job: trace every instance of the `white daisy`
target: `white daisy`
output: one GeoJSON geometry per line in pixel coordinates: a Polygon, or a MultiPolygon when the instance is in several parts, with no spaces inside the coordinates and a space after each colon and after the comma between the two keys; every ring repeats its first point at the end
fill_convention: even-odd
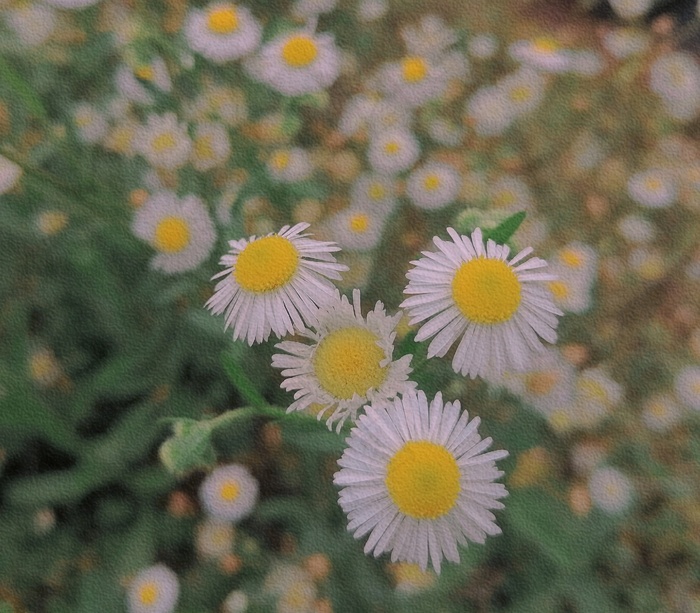
{"type": "Polygon", "coordinates": [[[497,83],[496,87],[500,90],[509,115],[516,117],[530,112],[537,108],[544,98],[548,79],[536,69],[526,66],[521,68],[516,72],[507,76],[497,83]]]}
{"type": "Polygon", "coordinates": [[[605,49],[614,57],[620,60],[632,55],[643,53],[648,48],[649,44],[648,36],[645,32],[635,28],[615,28],[605,33],[601,41],[605,49]]]}
{"type": "Polygon", "coordinates": [[[676,395],[681,402],[686,406],[696,411],[700,411],[700,366],[686,366],[678,372],[675,379],[674,386],[676,395]]]}
{"type": "Polygon", "coordinates": [[[181,167],[188,161],[192,144],[188,134],[186,124],[179,123],[175,113],[170,112],[163,115],[149,115],[146,124],[136,136],[135,149],[155,167],[171,170],[181,167]]]}
{"type": "Polygon", "coordinates": [[[367,251],[376,247],[380,241],[387,216],[380,210],[376,210],[366,205],[365,206],[349,207],[329,217],[326,222],[326,226],[331,236],[342,249],[352,251],[367,251]]]}
{"type": "Polygon", "coordinates": [[[227,596],[222,605],[222,609],[223,613],[246,613],[248,610],[248,598],[245,592],[241,590],[232,590],[227,596]]]}
{"type": "Polygon", "coordinates": [[[215,123],[202,123],[197,126],[195,133],[191,155],[192,165],[198,170],[203,172],[224,164],[229,158],[231,151],[230,141],[227,130],[221,124],[215,123]]]}
{"type": "Polygon", "coordinates": [[[497,53],[499,46],[499,42],[497,37],[490,33],[481,33],[473,36],[468,43],[468,48],[469,52],[473,57],[481,60],[490,59],[497,53]]]}
{"type": "Polygon", "coordinates": [[[434,59],[417,55],[409,55],[397,62],[391,62],[384,65],[379,72],[379,83],[384,93],[396,99],[402,106],[417,107],[441,97],[447,87],[449,75],[440,62],[434,59]]]}
{"type": "Polygon", "coordinates": [[[368,160],[373,169],[377,172],[391,175],[400,173],[412,167],[419,158],[420,152],[418,141],[412,133],[405,129],[391,129],[376,135],[371,141],[367,153],[368,160]]]}
{"type": "Polygon", "coordinates": [[[252,511],[257,501],[259,488],[257,480],[253,477],[245,466],[238,464],[230,464],[215,468],[205,479],[202,483],[199,490],[199,498],[202,505],[210,517],[223,521],[237,522],[248,516],[252,511]]]}
{"type": "Polygon", "coordinates": [[[608,0],[611,7],[615,14],[626,20],[634,20],[644,16],[654,4],[654,0],[608,0]]]}
{"type": "Polygon", "coordinates": [[[432,117],[428,119],[427,129],[429,136],[437,143],[449,147],[458,147],[464,138],[464,130],[450,120],[442,117],[432,117]]]}
{"type": "Polygon", "coordinates": [[[530,353],[543,349],[538,336],[551,343],[556,342],[557,315],[564,314],[553,304],[550,294],[542,282],[553,280],[552,275],[533,271],[548,266],[544,260],[537,258],[525,259],[533,250],[528,247],[508,262],[509,248],[489,240],[484,248],[481,230],[477,228],[470,237],[458,235],[453,228],[447,228],[451,243],[434,236],[437,252],[423,251],[424,258],[411,262],[414,266],[406,275],[409,282],[403,293],[411,295],[400,305],[407,309],[411,325],[424,321],[416,336],[418,342],[435,336],[428,349],[428,357],[444,356],[453,344],[460,339],[452,361],[454,371],[474,378],[485,373],[500,373],[505,369],[522,370],[526,369],[530,353]]]}
{"type": "Polygon", "coordinates": [[[505,450],[483,453],[493,443],[491,438],[481,439],[477,431],[480,421],[478,417],[469,422],[467,411],[460,412],[460,401],[443,403],[440,392],[429,405],[425,393],[411,391],[394,400],[393,406],[380,407],[361,416],[346,441],[348,446],[337,464],[342,468],[334,476],[334,483],[341,488],[338,502],[349,518],[348,529],[357,539],[369,534],[364,550],[377,556],[390,550],[392,562],[401,561],[416,563],[425,571],[429,562],[439,574],[443,557],[452,562],[459,562],[458,544],[465,545],[469,541],[484,543],[486,536],[501,533],[490,510],[504,508],[499,499],[507,495],[505,485],[493,482],[502,475],[494,462],[509,455],[505,450]]]}
{"type": "Polygon", "coordinates": [[[592,290],[597,277],[598,256],[595,250],[587,244],[576,241],[565,246],[556,253],[551,268],[552,273],[556,276],[556,280],[550,281],[548,286],[554,297],[555,303],[565,311],[579,314],[588,310],[592,304],[592,290]]]}
{"type": "Polygon", "coordinates": [[[184,27],[184,34],[190,48],[213,62],[220,63],[240,58],[254,51],[260,43],[262,35],[262,28],[247,7],[229,2],[214,2],[201,9],[192,9],[188,14],[184,27]]]}
{"type": "Polygon", "coordinates": [[[646,244],[652,242],[656,235],[656,228],[651,222],[637,215],[627,215],[619,220],[617,224],[617,228],[619,232],[625,240],[633,244],[646,244]]]}
{"type": "Polygon", "coordinates": [[[273,179],[280,182],[291,183],[302,181],[308,178],[312,173],[314,168],[308,151],[300,147],[289,147],[275,150],[270,156],[267,161],[267,168],[268,172],[273,179]]]}
{"type": "Polygon", "coordinates": [[[676,201],[677,195],[677,185],[675,179],[670,171],[658,168],[653,168],[648,170],[635,173],[629,180],[627,186],[630,197],[641,205],[650,208],[661,208],[669,206],[676,201]]]}
{"type": "Polygon", "coordinates": [[[11,190],[18,182],[23,172],[22,168],[16,163],[1,155],[0,156],[0,194],[4,194],[11,190]]]}
{"type": "Polygon", "coordinates": [[[558,42],[552,38],[546,37],[539,37],[533,40],[519,40],[510,45],[509,49],[509,53],[512,58],[525,64],[546,72],[563,72],[570,68],[572,60],[570,52],[561,48],[558,42]]]}
{"type": "Polygon", "coordinates": [[[267,340],[272,331],[279,337],[305,329],[305,324],[313,325],[318,307],[331,301],[336,291],[329,279],[340,279],[339,272],[347,270],[346,266],[337,263],[331,254],[340,249],[333,243],[308,239],[302,232],[309,227],[309,223],[299,223],[292,227],[284,226],[278,233],[259,238],[253,236],[248,239],[229,241],[230,250],[219,262],[227,268],[212,278],[224,277],[216,284],[215,292],[205,305],[215,314],[225,313],[226,327],[233,326],[233,339],[246,339],[249,345],[267,340]]]}
{"type": "Polygon", "coordinates": [[[328,409],[333,409],[327,420],[329,429],[337,421],[338,431],[347,418],[355,419],[358,411],[364,405],[377,405],[413,388],[416,384],[409,381],[411,354],[392,362],[393,345],[396,334],[395,329],[401,317],[401,312],[391,317],[386,314],[383,304],[379,301],[364,319],[361,313],[360,290],[354,289],[352,305],[345,296],[336,295],[335,300],[319,310],[313,330],[305,330],[302,335],[311,340],[311,344],[288,341],[281,342],[275,347],[287,353],[272,355],[272,366],[284,369],[281,374],[286,378],[280,386],[286,390],[295,390],[295,400],[286,411],[302,410],[313,404],[320,404],[319,420],[328,409]]]}
{"type": "Polygon", "coordinates": [[[350,202],[352,207],[363,208],[368,208],[374,211],[380,212],[385,216],[389,215],[396,205],[396,182],[392,177],[376,173],[366,172],[358,176],[351,188],[350,197],[350,202]]]}
{"type": "Polygon", "coordinates": [[[496,136],[502,134],[513,122],[515,115],[511,112],[513,107],[508,104],[503,88],[496,86],[489,86],[478,89],[466,103],[465,108],[465,123],[473,128],[478,136],[496,136]]]}
{"type": "Polygon", "coordinates": [[[78,131],[78,134],[81,140],[87,143],[95,143],[102,139],[107,132],[108,126],[104,113],[100,112],[95,106],[87,102],[79,102],[73,109],[72,114],[74,123],[78,131]]]}
{"type": "Polygon", "coordinates": [[[126,100],[140,104],[147,105],[154,103],[154,98],[147,88],[137,77],[133,69],[125,64],[121,64],[114,73],[115,84],[120,96],[126,100]]]}
{"type": "Polygon", "coordinates": [[[257,57],[251,59],[247,66],[253,77],[267,84],[288,96],[296,96],[320,91],[332,85],[340,74],[341,55],[335,44],[333,36],[328,34],[318,34],[301,30],[279,36],[263,46],[257,57]]]}
{"type": "Polygon", "coordinates": [[[388,0],[360,0],[357,6],[357,16],[360,22],[372,22],[382,18],[386,15],[390,8],[388,0]]]}
{"type": "Polygon", "coordinates": [[[681,121],[690,121],[700,112],[700,68],[694,56],[688,53],[678,51],[665,54],[654,61],[650,68],[650,89],[661,97],[665,108],[670,116],[681,121]]]}
{"type": "Polygon", "coordinates": [[[588,487],[592,503],[607,513],[616,514],[621,512],[627,508],[631,502],[633,491],[632,485],[629,479],[622,473],[614,468],[604,466],[595,470],[589,481],[588,487]]]}
{"type": "Polygon", "coordinates": [[[50,37],[56,27],[57,17],[55,10],[40,3],[21,3],[8,9],[3,9],[4,17],[9,25],[14,31],[21,44],[26,47],[35,47],[40,45],[50,37]]]}
{"type": "Polygon", "coordinates": [[[529,186],[524,180],[517,176],[511,175],[502,175],[490,185],[488,197],[490,206],[502,211],[513,212],[530,209],[532,205],[532,198],[529,186]]]}
{"type": "Polygon", "coordinates": [[[129,613],[171,613],[175,608],[179,595],[179,582],[176,574],[169,568],[161,563],[140,571],[129,585],[127,596],[127,601],[129,613]]]}
{"type": "Polygon", "coordinates": [[[167,273],[183,272],[197,267],[209,256],[216,238],[215,230],[205,205],[197,196],[191,195],[180,198],[170,191],[160,191],[152,195],[136,212],[132,226],[135,235],[148,242],[158,252],[151,262],[152,267],[167,273]]]}
{"type": "Polygon", "coordinates": [[[195,547],[200,557],[207,559],[218,560],[232,551],[233,547],[235,533],[233,524],[229,521],[209,518],[199,525],[197,528],[195,539],[195,547]]]}
{"type": "Polygon", "coordinates": [[[445,163],[431,162],[425,164],[419,168],[414,169],[407,179],[406,186],[406,194],[417,207],[428,210],[435,210],[440,209],[454,202],[461,190],[461,180],[457,171],[451,166],[445,163]]]}
{"type": "Polygon", "coordinates": [[[647,399],[644,404],[644,409],[641,416],[644,424],[650,429],[656,432],[663,432],[668,430],[680,421],[683,417],[683,411],[671,395],[667,394],[659,394],[647,399]]]}

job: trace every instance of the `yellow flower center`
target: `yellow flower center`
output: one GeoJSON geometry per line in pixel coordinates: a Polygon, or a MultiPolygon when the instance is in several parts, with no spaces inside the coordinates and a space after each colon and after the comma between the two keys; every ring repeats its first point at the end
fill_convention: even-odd
{"type": "Polygon", "coordinates": [[[661,180],[656,177],[648,177],[645,181],[645,186],[649,191],[656,192],[662,188],[662,184],[661,180]]]}
{"type": "Polygon", "coordinates": [[[274,153],[271,158],[271,164],[275,169],[280,170],[284,170],[289,165],[290,159],[290,155],[288,151],[281,150],[274,153]]]}
{"type": "Polygon", "coordinates": [[[274,290],[288,283],[298,268],[300,258],[298,250],[288,239],[274,235],[253,241],[239,255],[233,272],[236,282],[245,290],[256,293],[262,293],[274,290]]]}
{"type": "Polygon", "coordinates": [[[452,282],[452,295],[456,304],[464,316],[471,321],[481,324],[497,324],[509,320],[516,311],[521,301],[521,285],[516,275],[507,263],[500,260],[481,257],[463,263],[457,271],[452,282]]]}
{"type": "Polygon", "coordinates": [[[223,35],[230,34],[239,28],[239,24],[237,12],[233,6],[226,6],[213,9],[208,13],[207,20],[207,27],[214,33],[223,35]]]}
{"type": "Polygon", "coordinates": [[[565,249],[560,252],[560,258],[563,263],[569,267],[574,268],[580,268],[583,264],[583,258],[581,254],[573,249],[565,249]]]}
{"type": "Polygon", "coordinates": [[[548,285],[550,290],[554,296],[556,300],[563,300],[570,296],[570,292],[569,287],[564,283],[560,281],[552,281],[548,283],[548,285]]]}
{"type": "Polygon", "coordinates": [[[547,37],[539,37],[533,41],[533,47],[536,52],[549,55],[552,54],[558,50],[559,46],[555,40],[551,38],[547,37]]]}
{"type": "Polygon", "coordinates": [[[371,183],[369,190],[369,195],[373,200],[377,200],[381,199],[385,197],[385,190],[383,186],[378,183],[371,183]]]}
{"type": "Polygon", "coordinates": [[[369,218],[367,214],[362,213],[354,215],[350,218],[350,228],[352,232],[359,233],[363,233],[367,231],[369,227],[369,218]]]}
{"type": "Polygon", "coordinates": [[[153,139],[152,144],[153,150],[158,153],[160,153],[173,148],[176,144],[176,139],[174,135],[169,132],[165,132],[167,133],[160,134],[153,139]]]}
{"type": "Polygon", "coordinates": [[[148,582],[143,585],[139,590],[138,594],[140,602],[144,605],[149,606],[155,604],[158,598],[159,594],[159,590],[157,585],[153,582],[148,582]]]}
{"type": "Polygon", "coordinates": [[[231,502],[235,501],[238,497],[240,493],[240,488],[238,483],[234,481],[225,481],[221,486],[219,492],[220,497],[223,501],[227,502],[231,502]]]}
{"type": "Polygon", "coordinates": [[[428,66],[426,62],[423,58],[416,56],[410,56],[403,59],[401,65],[403,79],[408,82],[413,83],[421,81],[426,77],[428,70],[428,66]]]}
{"type": "Polygon", "coordinates": [[[563,432],[569,429],[572,425],[571,420],[569,416],[565,411],[561,409],[556,409],[549,417],[549,422],[552,427],[559,432],[563,432]]]}
{"type": "Polygon", "coordinates": [[[385,144],[384,149],[386,153],[390,155],[394,155],[398,153],[400,150],[400,146],[398,142],[394,141],[390,141],[385,144]]]}
{"type": "Polygon", "coordinates": [[[322,339],[316,349],[312,360],[314,371],[322,388],[335,397],[341,399],[351,399],[353,395],[366,396],[370,389],[379,388],[386,378],[387,368],[379,365],[385,357],[384,351],[377,345],[377,336],[364,328],[356,327],[347,327],[332,332],[322,339]]]}
{"type": "Polygon", "coordinates": [[[314,40],[308,36],[304,35],[299,35],[290,38],[282,48],[282,56],[284,61],[290,66],[296,68],[302,68],[307,66],[313,62],[316,58],[318,53],[318,49],[314,40]]]}
{"type": "Polygon", "coordinates": [[[605,403],[608,401],[608,394],[606,388],[597,381],[590,379],[580,379],[578,383],[578,388],[583,395],[594,400],[605,403]]]}
{"type": "Polygon", "coordinates": [[[509,207],[517,202],[517,198],[515,194],[511,191],[503,190],[505,191],[498,192],[493,199],[493,203],[496,207],[503,208],[509,207]]]}
{"type": "Polygon", "coordinates": [[[183,250],[189,244],[190,236],[189,226],[185,220],[179,217],[169,216],[159,221],[155,231],[154,245],[159,251],[167,253],[175,253],[183,250]]]}
{"type": "Polygon", "coordinates": [[[438,175],[434,174],[429,174],[431,175],[426,176],[423,182],[424,188],[428,191],[433,191],[439,188],[440,184],[440,179],[438,175]]]}
{"type": "Polygon", "coordinates": [[[197,157],[203,160],[210,160],[215,157],[215,153],[212,144],[212,138],[209,134],[204,136],[201,136],[196,139],[194,145],[195,153],[197,157]]]}
{"type": "Polygon", "coordinates": [[[549,371],[530,372],[525,378],[525,384],[528,391],[529,392],[534,395],[541,396],[548,394],[556,384],[559,378],[555,372],[549,371]]]}
{"type": "Polygon", "coordinates": [[[667,406],[664,402],[659,400],[654,400],[649,407],[651,414],[659,418],[663,418],[668,414],[667,406]]]}
{"type": "Polygon", "coordinates": [[[460,484],[460,471],[454,456],[443,446],[427,441],[409,441],[389,460],[385,482],[392,500],[402,513],[415,519],[436,519],[448,513],[454,506],[461,489],[460,484]]]}
{"type": "Polygon", "coordinates": [[[532,97],[532,92],[531,88],[525,85],[521,85],[512,89],[510,92],[510,97],[513,102],[520,103],[525,102],[532,97]]]}
{"type": "Polygon", "coordinates": [[[150,81],[154,79],[154,72],[151,66],[145,65],[137,68],[134,73],[136,77],[143,80],[150,81]]]}

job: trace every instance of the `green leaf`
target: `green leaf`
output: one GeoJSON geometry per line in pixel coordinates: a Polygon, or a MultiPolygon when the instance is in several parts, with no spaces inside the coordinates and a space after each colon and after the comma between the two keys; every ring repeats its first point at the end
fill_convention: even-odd
{"type": "Polygon", "coordinates": [[[232,384],[243,397],[246,403],[258,408],[266,407],[268,403],[251,380],[238,364],[236,358],[229,353],[222,354],[222,362],[224,370],[232,384]]]}
{"type": "Polygon", "coordinates": [[[213,465],[216,460],[216,454],[211,442],[211,436],[214,426],[213,420],[201,421],[186,418],[176,419],[173,427],[174,435],[162,444],[159,450],[159,457],[164,466],[173,474],[180,475],[197,468],[203,468],[213,465]]]}
{"type": "Polygon", "coordinates": [[[40,99],[33,89],[7,61],[0,56],[0,82],[4,82],[10,89],[24,104],[31,112],[43,121],[48,121],[48,115],[40,99]]]}
{"type": "Polygon", "coordinates": [[[523,210],[509,217],[502,222],[494,229],[483,232],[484,241],[490,239],[499,244],[506,244],[507,242],[517,230],[526,216],[526,214],[523,210]]]}

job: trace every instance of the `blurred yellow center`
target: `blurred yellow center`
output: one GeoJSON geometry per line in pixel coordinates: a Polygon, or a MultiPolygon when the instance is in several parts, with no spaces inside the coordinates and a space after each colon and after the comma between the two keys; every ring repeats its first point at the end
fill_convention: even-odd
{"type": "Polygon", "coordinates": [[[155,604],[159,595],[159,591],[157,585],[153,582],[146,583],[140,588],[138,593],[140,602],[144,605],[149,606],[155,604]]]}
{"type": "Polygon", "coordinates": [[[568,286],[564,283],[560,281],[550,281],[548,285],[552,293],[557,300],[563,300],[567,298],[570,294],[568,286]]]}
{"type": "Polygon", "coordinates": [[[214,9],[209,12],[207,18],[207,25],[209,30],[217,34],[229,34],[238,29],[239,24],[237,12],[233,6],[227,6],[214,9]]]}
{"type": "Polygon", "coordinates": [[[517,199],[516,195],[511,191],[502,191],[497,193],[495,197],[493,198],[493,202],[496,207],[503,208],[511,206],[516,203],[517,199]]]}
{"type": "Polygon", "coordinates": [[[654,192],[658,191],[662,188],[662,184],[661,180],[656,177],[650,177],[645,180],[645,185],[647,189],[654,192]]]}
{"type": "Polygon", "coordinates": [[[433,191],[440,187],[440,179],[438,175],[434,174],[429,174],[431,175],[426,176],[423,182],[424,188],[428,191],[433,191]]]}
{"type": "Polygon", "coordinates": [[[136,69],[135,74],[138,78],[143,80],[150,81],[154,79],[154,72],[151,66],[144,65],[136,69]]]}
{"type": "Polygon", "coordinates": [[[190,234],[189,227],[185,220],[179,217],[170,216],[162,219],[158,224],[155,231],[154,245],[159,251],[167,253],[175,253],[181,251],[189,244],[190,234]]]}
{"type": "Polygon", "coordinates": [[[651,413],[655,416],[661,418],[666,416],[668,412],[667,407],[665,403],[657,400],[652,402],[649,407],[651,413]]]}
{"type": "Polygon", "coordinates": [[[154,151],[160,153],[173,148],[176,143],[176,138],[172,133],[166,132],[155,137],[152,142],[152,146],[154,151]]]}
{"type": "Polygon", "coordinates": [[[572,249],[565,249],[560,252],[560,258],[563,263],[569,267],[574,268],[580,268],[583,263],[583,258],[580,253],[572,249]]]}
{"type": "Polygon", "coordinates": [[[367,231],[369,227],[369,218],[367,214],[361,213],[362,214],[357,214],[350,217],[350,228],[353,232],[358,233],[363,233],[367,231]]]}
{"type": "Polygon", "coordinates": [[[522,103],[528,100],[532,97],[532,91],[529,87],[525,85],[521,85],[512,89],[510,92],[510,97],[513,102],[518,102],[522,103]]]}
{"type": "Polygon", "coordinates": [[[252,241],[239,255],[233,272],[236,282],[245,290],[256,293],[262,293],[274,290],[288,283],[298,268],[300,256],[295,246],[288,239],[274,235],[252,241]]]}
{"type": "Polygon", "coordinates": [[[194,147],[196,156],[201,159],[206,160],[212,159],[216,156],[212,144],[212,138],[208,135],[204,135],[206,136],[201,136],[195,140],[194,147]]]}
{"type": "Polygon", "coordinates": [[[290,157],[289,152],[285,151],[278,151],[273,154],[271,159],[271,163],[274,168],[278,170],[284,170],[289,165],[290,157]]]}
{"type": "Polygon", "coordinates": [[[364,397],[371,388],[379,388],[386,378],[387,367],[380,366],[380,362],[385,358],[384,352],[377,344],[377,336],[364,328],[356,327],[347,327],[330,333],[320,341],[312,359],[314,371],[322,388],[335,397],[341,399],[351,399],[355,393],[364,397]]]}
{"type": "Polygon", "coordinates": [[[402,513],[415,519],[436,519],[448,513],[454,506],[460,491],[460,471],[454,456],[443,446],[427,441],[408,441],[388,462],[385,484],[392,500],[402,513]]]}
{"type": "Polygon", "coordinates": [[[369,192],[370,197],[374,200],[378,200],[384,198],[385,194],[385,189],[381,184],[377,183],[373,183],[370,185],[369,192]]]}
{"type": "Polygon", "coordinates": [[[403,59],[401,65],[403,80],[413,83],[421,81],[426,77],[428,69],[427,64],[423,58],[415,56],[410,56],[403,59]]]}
{"type": "Polygon", "coordinates": [[[452,295],[456,304],[464,316],[471,321],[481,324],[497,324],[509,320],[516,311],[521,301],[521,287],[516,275],[508,264],[500,260],[478,257],[462,264],[456,272],[452,282],[452,295]]]}
{"type": "Polygon", "coordinates": [[[607,402],[608,398],[607,390],[597,381],[590,379],[580,379],[578,383],[578,387],[582,394],[587,397],[600,402],[607,402]]]}
{"type": "Polygon", "coordinates": [[[400,144],[395,141],[391,141],[386,143],[384,148],[386,153],[392,155],[398,153],[400,149],[400,144]]]}
{"type": "Polygon", "coordinates": [[[558,50],[559,47],[557,43],[554,39],[546,37],[539,37],[533,41],[533,47],[537,52],[545,54],[551,54],[558,50]]]}
{"type": "Polygon", "coordinates": [[[240,492],[240,488],[237,482],[231,481],[226,481],[221,485],[219,493],[222,500],[226,502],[232,502],[238,498],[240,492]]]}
{"type": "Polygon", "coordinates": [[[316,59],[318,52],[317,46],[313,39],[305,35],[299,35],[291,38],[286,42],[282,48],[282,56],[284,61],[290,66],[296,68],[306,67],[316,59]]]}

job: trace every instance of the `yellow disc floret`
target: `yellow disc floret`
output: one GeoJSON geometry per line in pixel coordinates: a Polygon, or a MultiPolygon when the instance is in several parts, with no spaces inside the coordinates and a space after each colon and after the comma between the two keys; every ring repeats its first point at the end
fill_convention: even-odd
{"type": "Polygon", "coordinates": [[[212,144],[212,137],[209,135],[205,135],[197,138],[194,143],[194,149],[197,157],[202,160],[211,160],[216,156],[212,144]]]}
{"type": "Polygon", "coordinates": [[[159,594],[158,586],[153,582],[149,582],[140,587],[138,593],[139,599],[143,605],[150,606],[156,603],[158,598],[159,594]]]}
{"type": "Polygon", "coordinates": [[[385,481],[390,497],[402,513],[415,519],[436,519],[448,513],[454,506],[460,492],[460,471],[454,456],[443,446],[427,441],[409,441],[389,460],[385,481]]]}
{"type": "Polygon", "coordinates": [[[374,200],[379,200],[385,197],[385,190],[383,186],[379,183],[372,183],[369,188],[369,196],[374,200]]]}
{"type": "Polygon", "coordinates": [[[385,144],[384,149],[386,153],[390,155],[394,155],[397,154],[400,150],[400,145],[398,142],[394,141],[390,141],[385,144]]]}
{"type": "Polygon", "coordinates": [[[440,177],[436,174],[430,174],[425,177],[423,182],[424,188],[428,191],[434,191],[440,187],[440,177]]]}
{"type": "Polygon", "coordinates": [[[533,41],[533,48],[539,53],[547,55],[555,53],[559,48],[557,41],[552,38],[546,37],[539,37],[533,41]]]}
{"type": "Polygon", "coordinates": [[[208,29],[216,34],[226,35],[230,34],[238,29],[239,25],[238,16],[234,7],[230,5],[216,8],[208,12],[207,19],[207,25],[208,29]]]}
{"type": "Polygon", "coordinates": [[[369,227],[369,215],[362,213],[350,216],[350,228],[352,232],[361,234],[367,231],[369,227]]]}
{"type": "Polygon", "coordinates": [[[282,57],[286,64],[295,68],[302,68],[307,66],[313,62],[316,58],[318,53],[317,45],[311,37],[304,35],[298,35],[290,38],[282,47],[282,57]]]}
{"type": "Polygon", "coordinates": [[[172,149],[176,144],[176,138],[171,132],[167,132],[157,135],[152,141],[152,147],[155,152],[160,153],[172,149]]]}
{"type": "Polygon", "coordinates": [[[236,282],[245,290],[256,293],[262,293],[274,290],[288,283],[298,268],[300,256],[295,246],[287,239],[277,235],[273,235],[253,241],[239,255],[233,272],[236,282]]]}
{"type": "Polygon", "coordinates": [[[569,287],[563,282],[559,281],[549,281],[548,285],[552,293],[557,300],[563,300],[569,297],[570,293],[569,287]]]}
{"type": "Polygon", "coordinates": [[[568,248],[561,251],[560,258],[565,265],[572,268],[579,268],[583,265],[584,259],[581,253],[573,249],[568,248]]]}
{"type": "Polygon", "coordinates": [[[154,244],[155,248],[162,252],[169,253],[174,253],[179,252],[186,248],[190,241],[190,232],[189,227],[186,221],[180,217],[168,216],[160,220],[156,227],[154,239],[154,244]]]}
{"type": "Polygon", "coordinates": [[[220,497],[223,501],[228,502],[232,502],[238,498],[240,491],[239,484],[234,481],[225,481],[221,486],[219,491],[220,497]]]}
{"type": "Polygon", "coordinates": [[[322,388],[335,397],[341,399],[351,399],[353,395],[366,396],[370,389],[380,387],[386,378],[387,367],[379,364],[385,357],[384,351],[377,344],[378,337],[368,330],[360,327],[348,327],[331,332],[321,340],[314,353],[312,360],[314,371],[322,388]]]}
{"type": "Polygon", "coordinates": [[[407,82],[413,83],[421,81],[426,77],[428,70],[428,66],[426,62],[423,58],[416,56],[410,56],[402,59],[401,67],[403,79],[407,82]]]}
{"type": "Polygon", "coordinates": [[[517,310],[521,300],[521,285],[516,275],[507,263],[501,260],[479,257],[464,263],[458,268],[452,282],[452,296],[457,306],[465,317],[471,321],[481,324],[498,324],[509,320],[517,310]]]}

